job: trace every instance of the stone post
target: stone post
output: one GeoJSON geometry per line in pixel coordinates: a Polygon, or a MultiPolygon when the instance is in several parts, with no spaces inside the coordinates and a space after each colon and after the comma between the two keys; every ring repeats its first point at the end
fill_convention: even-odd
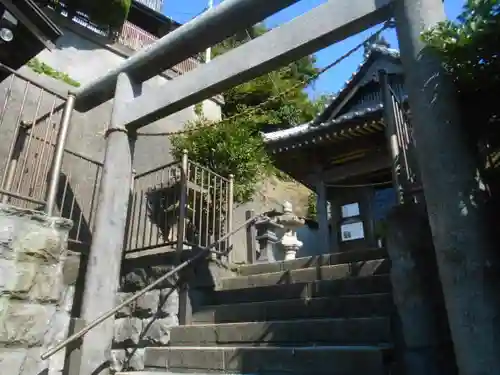
{"type": "Polygon", "coordinates": [[[296,254],[302,246],[302,242],[298,240],[297,236],[296,229],[304,225],[305,221],[293,214],[292,204],[286,201],[283,206],[283,210],[284,214],[277,218],[277,224],[283,225],[283,230],[284,232],[280,241],[281,246],[285,253],[285,260],[292,260],[296,258],[296,254]]]}
{"type": "Polygon", "coordinates": [[[274,220],[270,218],[262,222],[256,222],[255,225],[257,229],[258,234],[256,238],[258,242],[260,251],[258,257],[256,261],[262,263],[275,261],[274,252],[276,248],[276,245],[279,241],[276,231],[277,226],[278,226],[274,220]]]}
{"type": "Polygon", "coordinates": [[[438,375],[442,374],[453,375],[457,371],[453,369],[454,361],[446,315],[442,292],[437,269],[432,239],[426,213],[423,206],[412,204],[394,206],[388,215],[387,248],[391,262],[391,280],[393,288],[393,297],[398,313],[400,325],[398,352],[399,362],[404,368],[404,375],[438,375]]]}
{"type": "MultiPolygon", "coordinates": [[[[126,110],[129,101],[139,94],[140,87],[136,86],[125,74],[120,74],[117,81],[116,91],[110,125],[106,135],[106,146],[104,166],[96,216],[96,220],[85,280],[85,288],[83,298],[82,317],[86,322],[90,322],[115,307],[116,295],[118,290],[130,191],[132,180],[132,161],[135,137],[120,125],[120,118],[126,110]]],[[[89,331],[83,338],[80,374],[108,374],[111,360],[111,350],[114,328],[114,320],[112,316],[103,322],[100,326],[89,331]]]]}
{"type": "Polygon", "coordinates": [[[498,250],[494,248],[489,237],[484,198],[475,158],[469,147],[462,127],[456,93],[450,78],[446,75],[436,54],[426,48],[420,33],[446,19],[442,0],[398,0],[394,2],[397,31],[412,115],[416,150],[441,281],[460,375],[497,375],[500,368],[500,326],[498,318],[500,314],[500,294],[498,290],[500,275],[498,250]]]}
{"type": "Polygon", "coordinates": [[[70,315],[72,307],[76,280],[78,272],[79,258],[76,254],[68,252],[67,247],[68,235],[72,225],[71,220],[48,217],[40,213],[0,204],[0,373],[11,375],[55,375],[62,374],[65,366],[66,349],[45,360],[40,359],[42,353],[67,337],[71,319],[70,315]]]}

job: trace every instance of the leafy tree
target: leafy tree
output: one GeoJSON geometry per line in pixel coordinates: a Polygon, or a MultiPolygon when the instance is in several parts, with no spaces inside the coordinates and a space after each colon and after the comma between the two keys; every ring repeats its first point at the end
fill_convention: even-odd
{"type": "Polygon", "coordinates": [[[442,56],[446,69],[455,79],[461,88],[473,89],[488,86],[498,85],[500,78],[499,74],[500,68],[500,57],[498,53],[500,42],[500,0],[467,0],[457,22],[448,21],[441,23],[436,27],[423,34],[424,40],[442,56]]]}
{"type": "MultiPolygon", "coordinates": [[[[254,119],[257,126],[262,129],[272,129],[272,127],[287,127],[297,125],[310,120],[316,115],[315,108],[304,91],[318,71],[315,65],[315,56],[307,56],[285,67],[230,89],[224,93],[225,104],[222,109],[225,117],[229,117],[247,110],[263,103],[254,119]]],[[[222,54],[245,43],[254,38],[264,34],[268,30],[262,25],[258,25],[252,28],[242,31],[218,45],[214,49],[214,56],[222,54]]]]}
{"type": "MultiPolygon", "coordinates": [[[[269,159],[265,152],[260,132],[285,127],[293,126],[313,119],[326,100],[322,97],[317,101],[310,101],[304,90],[317,74],[314,57],[306,57],[287,66],[231,89],[224,93],[225,103],[222,107],[223,121],[219,124],[213,124],[202,117],[198,120],[188,125],[192,132],[175,136],[172,138],[173,153],[179,156],[183,149],[187,149],[190,158],[201,164],[207,165],[210,169],[223,176],[234,175],[236,201],[243,202],[250,200],[258,183],[264,176],[274,172],[269,159]]],[[[262,24],[239,33],[221,43],[213,49],[214,55],[217,56],[250,40],[268,31],[262,24]]]]}
{"type": "Polygon", "coordinates": [[[426,32],[422,36],[427,45],[440,55],[446,70],[453,78],[458,89],[462,119],[467,133],[467,138],[476,151],[480,164],[482,177],[488,186],[492,197],[497,201],[491,205],[493,213],[492,219],[498,222],[497,215],[500,199],[500,110],[497,99],[500,95],[500,58],[499,54],[500,38],[500,0],[467,0],[456,22],[449,21],[443,22],[426,32]]]}
{"type": "Polygon", "coordinates": [[[196,131],[179,136],[173,137],[172,142],[174,156],[180,158],[183,149],[188,150],[190,158],[223,176],[234,175],[234,197],[236,202],[244,202],[250,200],[255,191],[256,183],[261,178],[269,173],[270,163],[259,136],[254,133],[254,123],[247,119],[224,122],[216,125],[205,119],[188,124],[187,129],[196,129],[196,131]]]}

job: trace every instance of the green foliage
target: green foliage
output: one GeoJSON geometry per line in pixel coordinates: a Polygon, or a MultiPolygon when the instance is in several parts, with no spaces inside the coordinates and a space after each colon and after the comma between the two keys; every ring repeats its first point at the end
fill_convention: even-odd
{"type": "Polygon", "coordinates": [[[314,220],[317,220],[317,195],[313,192],[311,192],[308,197],[307,208],[307,218],[314,220]]]}
{"type": "Polygon", "coordinates": [[[423,37],[426,42],[442,56],[447,71],[454,77],[461,87],[475,88],[498,84],[500,80],[499,74],[500,62],[498,51],[500,43],[500,0],[467,0],[462,12],[458,18],[458,22],[447,21],[424,33],[423,37]]]}
{"type": "Polygon", "coordinates": [[[202,117],[203,113],[203,103],[197,103],[194,107],[194,111],[195,113],[198,117],[202,117]]]}
{"type": "MultiPolygon", "coordinates": [[[[187,149],[190,158],[223,176],[234,174],[235,199],[238,203],[250,200],[259,182],[270,174],[277,174],[280,178],[284,175],[275,170],[266,154],[259,132],[276,126],[285,127],[296,125],[313,119],[324,106],[326,98],[322,97],[316,101],[311,102],[304,91],[310,80],[316,76],[317,70],[314,66],[314,57],[306,57],[271,74],[267,74],[229,90],[223,94],[225,103],[222,107],[223,121],[215,126],[205,119],[201,118],[187,126],[195,132],[173,136],[172,141],[174,155],[179,157],[183,149],[187,149]]],[[[241,32],[213,48],[214,55],[218,55],[268,31],[264,26],[260,25],[241,32]]]]}
{"type": "Polygon", "coordinates": [[[184,149],[188,150],[188,157],[221,175],[227,177],[232,173],[234,177],[234,193],[236,202],[244,202],[249,200],[255,191],[256,183],[269,172],[269,160],[264,150],[260,137],[256,136],[253,130],[253,124],[241,120],[232,122],[225,122],[215,126],[209,121],[204,119],[188,124],[187,129],[198,129],[196,131],[181,135],[172,138],[173,155],[180,159],[181,154],[184,149]]]}
{"type": "MultiPolygon", "coordinates": [[[[304,90],[318,73],[318,69],[314,66],[315,62],[314,56],[307,56],[283,68],[240,85],[229,90],[224,93],[225,104],[223,108],[223,114],[227,117],[246,111],[255,106],[267,102],[259,108],[258,112],[253,115],[253,121],[259,129],[274,127],[287,127],[297,125],[311,120],[317,115],[317,108],[309,99],[304,90]]],[[[214,56],[219,55],[265,33],[267,29],[261,24],[251,29],[243,31],[223,42],[214,48],[214,56]]]]}
{"type": "Polygon", "coordinates": [[[127,17],[133,0],[91,0],[93,1],[85,0],[86,6],[85,6],[92,21],[103,26],[108,26],[112,29],[120,29],[127,17]]]}
{"type": "Polygon", "coordinates": [[[58,80],[62,81],[70,85],[75,87],[79,87],[80,83],[74,80],[65,73],[57,71],[48,65],[41,61],[36,58],[32,58],[27,64],[32,70],[39,74],[46,75],[58,80]]]}

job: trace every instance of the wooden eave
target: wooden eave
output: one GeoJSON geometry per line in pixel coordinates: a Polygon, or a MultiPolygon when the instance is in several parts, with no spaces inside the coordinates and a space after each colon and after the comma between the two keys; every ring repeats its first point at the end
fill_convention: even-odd
{"type": "Polygon", "coordinates": [[[54,48],[54,42],[62,35],[62,31],[57,26],[42,10],[33,0],[0,0],[0,1],[10,13],[34,35],[39,42],[43,44],[45,48],[50,49],[54,48]]]}

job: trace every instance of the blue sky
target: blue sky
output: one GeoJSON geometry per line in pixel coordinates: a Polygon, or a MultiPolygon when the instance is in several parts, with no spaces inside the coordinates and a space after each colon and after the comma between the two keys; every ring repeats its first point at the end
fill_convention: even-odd
{"type": "MultiPolygon", "coordinates": [[[[308,91],[312,97],[336,92],[350,76],[362,59],[362,51],[360,51],[323,74],[308,91]]],[[[163,12],[168,16],[182,23],[186,22],[198,15],[207,7],[208,0],[165,0],[163,12]]],[[[354,36],[346,40],[319,51],[315,54],[317,58],[317,66],[322,67],[330,63],[354,47],[365,39],[379,27],[377,27],[354,36]]],[[[315,7],[327,1],[328,0],[302,0],[292,6],[274,15],[265,21],[266,25],[274,27],[289,21],[315,7]]],[[[445,0],[445,6],[448,17],[454,19],[460,12],[465,0],[445,0]]],[[[388,40],[392,47],[397,48],[397,39],[393,30],[385,32],[384,36],[388,40]]],[[[215,0],[216,5],[223,0],[215,0]]]]}

